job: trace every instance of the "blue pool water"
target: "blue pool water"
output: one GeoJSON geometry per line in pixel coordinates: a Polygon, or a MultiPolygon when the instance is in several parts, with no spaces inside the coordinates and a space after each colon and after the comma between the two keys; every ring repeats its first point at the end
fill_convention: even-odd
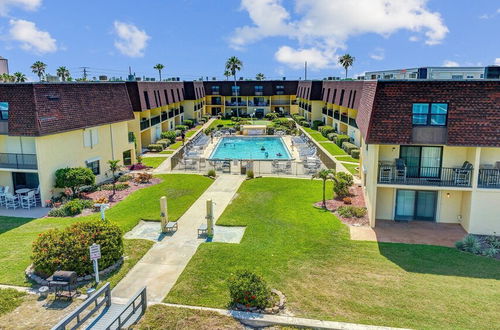
{"type": "Polygon", "coordinates": [[[284,143],[280,137],[223,137],[219,142],[215,149],[210,156],[209,159],[246,159],[257,160],[292,159],[284,143]]]}

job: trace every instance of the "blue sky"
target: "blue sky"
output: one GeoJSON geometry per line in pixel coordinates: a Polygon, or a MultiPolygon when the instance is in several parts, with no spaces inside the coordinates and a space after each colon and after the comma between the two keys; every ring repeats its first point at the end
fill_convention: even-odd
{"type": "Polygon", "coordinates": [[[236,55],[245,63],[241,76],[250,78],[260,71],[270,78],[286,76],[289,80],[303,76],[303,61],[307,59],[309,66],[308,78],[322,78],[326,76],[341,76],[343,71],[336,63],[337,56],[347,52],[357,58],[350,74],[354,75],[373,70],[423,66],[458,65],[468,66],[500,64],[500,2],[491,0],[343,0],[150,0],[146,1],[112,0],[63,1],[59,0],[0,0],[0,56],[8,58],[11,72],[20,71],[35,79],[29,68],[34,61],[40,60],[48,64],[48,73],[55,73],[56,68],[63,65],[69,68],[75,78],[81,76],[80,66],[88,66],[91,77],[103,74],[125,77],[129,66],[139,75],[156,76],[153,66],[157,63],[165,64],[164,76],[177,76],[187,80],[202,77],[222,77],[224,62],[229,56],[236,55]]]}

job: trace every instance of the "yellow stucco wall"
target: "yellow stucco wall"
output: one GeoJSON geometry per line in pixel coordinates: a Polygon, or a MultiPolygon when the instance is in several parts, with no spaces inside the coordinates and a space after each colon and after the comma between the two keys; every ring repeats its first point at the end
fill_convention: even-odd
{"type": "Polygon", "coordinates": [[[377,196],[376,219],[379,220],[392,220],[393,218],[394,207],[395,193],[395,189],[391,188],[385,188],[379,187],[377,192],[377,196]]]}
{"type": "Polygon", "coordinates": [[[458,217],[462,215],[462,211],[461,207],[463,196],[462,197],[463,192],[454,190],[443,190],[438,192],[438,196],[436,220],[437,222],[446,223],[458,223],[459,221],[458,217]]]}
{"type": "Polygon", "coordinates": [[[60,168],[69,167],[86,167],[85,161],[97,158],[100,159],[100,174],[96,178],[97,182],[109,179],[111,174],[108,170],[107,160],[118,159],[123,166],[123,152],[134,148],[134,144],[128,142],[128,122],[114,123],[116,124],[98,126],[98,143],[92,147],[84,147],[84,130],[78,130],[57,134],[39,137],[36,138],[36,148],[40,186],[42,197],[42,201],[51,197],[51,191],[53,188],[55,180],[55,171],[60,168]]]}
{"type": "Polygon", "coordinates": [[[500,189],[492,190],[486,190],[476,191],[471,195],[471,211],[469,229],[469,233],[480,234],[494,234],[492,233],[500,234],[500,189]]]}

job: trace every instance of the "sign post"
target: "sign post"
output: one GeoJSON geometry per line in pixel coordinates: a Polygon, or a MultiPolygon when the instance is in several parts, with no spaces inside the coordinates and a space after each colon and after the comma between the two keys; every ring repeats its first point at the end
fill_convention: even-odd
{"type": "Polygon", "coordinates": [[[105,218],[105,210],[109,208],[109,204],[107,203],[103,203],[99,204],[94,204],[94,207],[98,207],[100,208],[101,218],[104,222],[105,218]]]}
{"type": "Polygon", "coordinates": [[[99,276],[98,259],[102,258],[101,257],[100,245],[94,243],[94,244],[91,245],[89,249],[90,251],[90,258],[93,262],[94,268],[95,278],[95,282],[98,283],[99,283],[99,276]]]}

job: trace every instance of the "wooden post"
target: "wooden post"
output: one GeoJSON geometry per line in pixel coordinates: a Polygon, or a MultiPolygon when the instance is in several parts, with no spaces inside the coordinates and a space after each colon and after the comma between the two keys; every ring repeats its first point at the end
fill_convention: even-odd
{"type": "Polygon", "coordinates": [[[213,235],[213,201],[210,199],[208,199],[206,204],[207,210],[207,217],[206,215],[207,223],[207,235],[208,237],[212,237],[213,235]]]}
{"type": "Polygon", "coordinates": [[[162,196],[160,199],[160,203],[161,215],[160,213],[161,219],[161,229],[162,233],[165,233],[166,231],[166,226],[168,222],[167,203],[167,201],[166,196],[162,196]]]}

